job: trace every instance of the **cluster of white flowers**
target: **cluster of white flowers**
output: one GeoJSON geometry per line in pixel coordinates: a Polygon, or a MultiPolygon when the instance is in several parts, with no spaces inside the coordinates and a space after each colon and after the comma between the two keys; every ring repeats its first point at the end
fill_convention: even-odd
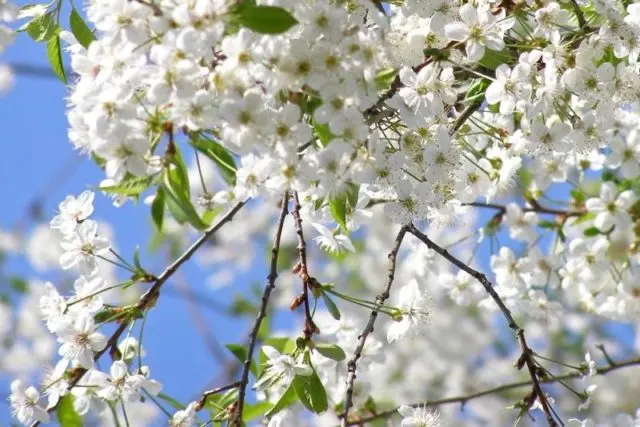
{"type": "MultiPolygon", "coordinates": [[[[356,265],[326,267],[322,281],[344,282],[345,271],[356,272],[364,291],[350,302],[372,308],[365,298],[378,292],[384,272],[379,258],[393,238],[389,221],[400,224],[428,220],[434,225],[459,225],[457,232],[434,239],[452,247],[474,235],[472,208],[496,214],[483,228],[469,259],[481,243],[492,242],[491,266],[498,294],[516,314],[544,320],[551,331],[561,330],[560,315],[581,312],[632,323],[640,319],[640,280],[638,178],[640,171],[640,4],[621,1],[526,2],[406,0],[382,13],[372,1],[265,0],[258,3],[286,10],[293,21],[289,31],[272,31],[237,18],[254,3],[225,0],[172,1],[90,0],[86,15],[96,29],[96,40],[82,45],[66,32],[73,71],[78,75],[68,99],[69,137],[75,148],[95,157],[106,173],[103,189],[145,184],[152,189],[175,170],[180,146],[217,147],[216,159],[234,176],[206,189],[200,162],[186,174],[187,187],[202,186],[180,201],[199,205],[198,214],[248,198],[275,199],[287,191],[299,192],[307,235],[333,257],[356,252],[356,265]],[[523,203],[496,204],[515,189],[522,190],[523,203]],[[512,244],[492,249],[502,230],[512,244]],[[361,237],[364,249],[353,243],[352,235],[361,237]],[[549,232],[551,245],[539,243],[549,232]],[[556,193],[569,202],[556,204],[556,193]],[[237,168],[219,159],[230,157],[237,168]]],[[[405,268],[392,291],[396,305],[380,308],[391,317],[381,334],[375,331],[362,348],[353,400],[356,411],[379,399],[402,403],[424,395],[423,384],[435,385],[453,395],[469,388],[466,369],[490,366],[494,376],[478,380],[487,384],[507,375],[496,366],[512,355],[491,358],[493,340],[487,333],[491,311],[476,312],[476,307],[495,307],[481,285],[464,272],[458,272],[419,243],[406,242],[405,268]],[[426,327],[429,322],[437,332],[456,330],[444,343],[426,327]],[[405,371],[416,372],[410,384],[392,385],[405,371]],[[432,313],[433,304],[454,314],[447,317],[432,313]],[[431,364],[427,373],[416,357],[418,353],[431,364]]],[[[60,267],[79,271],[74,297],[64,298],[49,283],[39,303],[48,328],[59,340],[61,361],[46,382],[50,408],[68,391],[68,366],[89,370],[74,390],[76,411],[81,414],[108,401],[138,401],[141,388],[153,394],[160,389],[142,365],[134,373],[127,357],[114,361],[109,375],[94,368],[94,358],[106,349],[107,340],[93,318],[105,307],[100,294],[110,286],[99,274],[99,260],[110,255],[110,243],[92,219],[93,192],[65,199],[50,226],[61,235],[60,267]]],[[[266,345],[267,373],[255,384],[273,404],[296,377],[318,375],[334,408],[344,402],[346,371],[340,362],[312,350],[309,364],[266,345]]],[[[316,317],[321,337],[354,354],[367,312],[344,309],[340,321],[322,312],[316,317]]],[[[11,403],[20,422],[46,419],[37,390],[17,380],[12,388],[11,403]]],[[[435,425],[455,415],[402,406],[403,425],[435,425]]],[[[222,241],[248,245],[266,224],[256,220],[222,241]]],[[[214,247],[206,255],[224,263],[235,257],[240,265],[251,266],[251,251],[231,254],[214,247]]],[[[280,303],[287,306],[300,285],[291,276],[280,279],[280,303]]],[[[172,425],[195,425],[196,401],[173,415],[172,425]]],[[[489,414],[490,407],[473,406],[479,418],[500,425],[500,415],[489,414]]],[[[288,422],[294,410],[287,410],[272,419],[272,426],[288,422]]],[[[588,383],[580,408],[586,409],[596,385],[588,383]]],[[[587,334],[589,323],[566,328],[587,334]]],[[[337,422],[336,414],[329,414],[318,424],[337,422]]],[[[116,204],[126,202],[126,192],[119,192],[116,204]]],[[[587,356],[590,377],[596,372],[587,356]]]]}
{"type": "MultiPolygon", "coordinates": [[[[149,378],[150,371],[147,366],[138,366],[136,373],[130,373],[130,363],[142,349],[141,344],[129,337],[116,346],[122,357],[111,364],[110,375],[95,368],[94,360],[97,354],[107,350],[108,339],[99,329],[100,325],[95,322],[96,315],[104,308],[102,294],[112,288],[99,276],[98,258],[108,253],[110,244],[107,238],[97,232],[98,224],[89,218],[93,212],[94,193],[87,191],[77,197],[69,196],[59,205],[59,214],[50,221],[50,227],[60,233],[60,243],[63,249],[59,262],[63,270],[74,269],[82,274],[73,283],[74,295],[64,298],[51,283],[44,284],[44,291],[39,300],[39,310],[49,331],[56,336],[59,344],[58,353],[61,358],[42,382],[42,390],[48,397],[46,409],[54,408],[62,397],[71,391],[74,397],[73,402],[76,412],[81,415],[86,414],[92,406],[98,414],[108,408],[107,402],[139,402],[142,390],[155,395],[162,389],[160,383],[149,378]],[[87,371],[76,383],[81,387],[71,388],[72,377],[68,373],[68,368],[81,368],[87,371]]],[[[40,406],[40,394],[34,386],[25,387],[21,380],[14,380],[10,400],[15,416],[25,425],[35,421],[46,422],[50,419],[45,407],[40,406]]]]}

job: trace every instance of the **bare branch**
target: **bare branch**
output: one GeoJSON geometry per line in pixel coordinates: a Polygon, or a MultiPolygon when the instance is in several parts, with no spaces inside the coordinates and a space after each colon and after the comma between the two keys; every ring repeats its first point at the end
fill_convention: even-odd
{"type": "Polygon", "coordinates": [[[348,425],[348,418],[349,412],[353,404],[353,394],[355,381],[356,377],[357,363],[362,354],[363,349],[367,338],[373,331],[379,308],[389,297],[390,290],[394,280],[395,274],[397,256],[406,233],[410,227],[406,225],[401,228],[396,237],[394,246],[388,256],[389,261],[389,265],[386,284],[383,292],[376,297],[376,308],[372,311],[366,326],[359,338],[358,344],[351,359],[348,361],[348,368],[347,387],[343,412],[341,416],[341,426],[344,427],[348,425]]]}
{"type": "Polygon", "coordinates": [[[278,275],[277,266],[281,238],[284,222],[288,211],[289,195],[286,191],[281,202],[282,206],[275,235],[273,241],[270,269],[263,295],[260,309],[250,334],[249,343],[239,386],[239,395],[236,409],[230,424],[238,427],[242,427],[242,416],[251,363],[254,350],[257,340],[258,332],[263,319],[266,315],[267,308],[270,296],[275,286],[275,282],[278,275]]]}
{"type": "Polygon", "coordinates": [[[532,405],[537,397],[540,402],[546,417],[549,426],[555,427],[557,424],[553,416],[551,407],[541,387],[532,351],[528,346],[524,335],[524,331],[515,321],[511,313],[495,290],[492,284],[485,275],[472,268],[452,255],[445,249],[438,245],[421,232],[412,224],[408,228],[409,232],[426,244],[429,249],[433,250],[453,264],[457,267],[473,277],[480,282],[499,308],[503,315],[507,321],[508,325],[515,333],[521,348],[521,355],[517,362],[517,368],[520,369],[526,365],[530,375],[533,389],[532,391],[530,405],[532,405]]]}

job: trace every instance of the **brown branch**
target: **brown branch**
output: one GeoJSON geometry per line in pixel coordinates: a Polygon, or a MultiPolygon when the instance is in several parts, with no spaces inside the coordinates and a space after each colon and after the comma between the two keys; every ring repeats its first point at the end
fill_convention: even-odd
{"type": "Polygon", "coordinates": [[[405,235],[410,227],[406,225],[401,228],[396,237],[394,245],[388,256],[389,261],[389,265],[386,284],[383,292],[376,297],[376,308],[371,312],[368,323],[359,338],[358,344],[352,357],[347,364],[348,368],[347,387],[343,412],[341,416],[341,426],[344,427],[348,425],[348,418],[349,412],[353,404],[353,394],[355,381],[356,377],[357,363],[362,354],[365,344],[367,338],[373,331],[379,308],[389,297],[390,290],[395,277],[396,261],[399,250],[405,235]]]}
{"type": "Polygon", "coordinates": [[[208,390],[203,393],[196,406],[196,411],[199,411],[204,408],[207,399],[211,396],[227,390],[239,387],[242,383],[239,381],[223,386],[208,390]]]}
{"type": "Polygon", "coordinates": [[[296,269],[302,281],[303,289],[302,298],[304,306],[305,316],[305,323],[303,331],[305,338],[310,339],[318,330],[313,320],[310,312],[309,295],[309,290],[315,283],[315,279],[309,275],[306,253],[306,245],[303,233],[302,224],[302,220],[300,214],[301,205],[299,199],[298,193],[294,191],[294,208],[292,213],[294,218],[295,227],[298,243],[299,261],[296,269]]]}
{"type": "MultiPolygon", "coordinates": [[[[529,380],[501,385],[470,394],[416,403],[409,405],[413,407],[433,407],[445,404],[458,403],[464,404],[469,401],[486,396],[533,385],[533,381],[529,380]]],[[[640,357],[629,359],[596,369],[596,375],[603,376],[612,371],[627,367],[640,365],[640,357]]],[[[347,426],[361,425],[382,418],[390,417],[397,413],[398,407],[386,411],[354,421],[349,422],[347,426]]],[[[574,372],[567,374],[553,377],[549,377],[539,380],[540,383],[553,383],[564,380],[578,378],[585,375],[581,372],[574,372]]]]}
{"type": "Polygon", "coordinates": [[[259,312],[256,318],[251,332],[249,338],[249,343],[239,386],[239,395],[236,408],[232,419],[230,425],[241,427],[243,410],[253,353],[257,341],[259,329],[263,320],[266,315],[269,299],[272,292],[275,287],[275,282],[278,275],[277,268],[277,264],[284,221],[288,212],[289,195],[286,191],[282,200],[282,206],[275,235],[273,241],[270,269],[267,279],[267,283],[262,296],[262,300],[259,312]]]}
{"type": "MultiPolygon", "coordinates": [[[[557,209],[549,208],[545,207],[541,205],[536,201],[532,207],[521,207],[522,211],[527,212],[534,212],[542,214],[546,214],[555,215],[566,217],[579,216],[585,213],[581,211],[569,211],[557,209]]],[[[467,206],[475,207],[498,210],[502,214],[506,213],[506,206],[498,204],[490,203],[474,202],[469,203],[465,203],[462,205],[467,206]]]]}
{"type": "Polygon", "coordinates": [[[457,267],[473,277],[480,282],[499,308],[503,315],[507,321],[508,325],[515,333],[521,348],[521,355],[517,362],[517,368],[520,369],[526,365],[530,375],[533,387],[530,404],[534,404],[536,396],[540,402],[549,426],[555,427],[557,424],[553,416],[551,407],[540,385],[540,381],[537,372],[533,353],[526,343],[524,331],[515,321],[511,313],[495,290],[492,284],[485,275],[472,268],[452,255],[445,249],[438,245],[421,232],[413,225],[413,224],[409,224],[408,231],[428,246],[427,247],[434,251],[457,267]]]}
{"type": "Polygon", "coordinates": [[[481,98],[467,107],[456,119],[449,133],[450,135],[454,135],[456,131],[458,131],[471,116],[479,109],[482,104],[482,98],[481,98]]]}
{"type": "MultiPolygon", "coordinates": [[[[179,257],[158,276],[154,278],[153,284],[149,290],[141,296],[134,308],[133,312],[141,313],[153,307],[159,296],[160,289],[177,270],[181,266],[190,259],[197,250],[216,232],[225,224],[233,219],[236,213],[244,206],[246,202],[239,202],[232,208],[219,220],[214,224],[205,230],[201,236],[179,257]]],[[[96,353],[94,357],[94,361],[100,359],[104,353],[114,346],[129,324],[131,319],[126,317],[121,322],[117,329],[109,339],[104,349],[96,353]]],[[[74,371],[67,390],[69,391],[77,384],[88,370],[82,368],[74,371]]],[[[48,412],[56,411],[57,405],[48,409],[48,412]]],[[[31,427],[36,427],[41,423],[37,420],[31,427]]]]}
{"type": "Polygon", "coordinates": [[[587,29],[587,23],[584,14],[576,0],[570,0],[570,3],[575,14],[580,28],[583,31],[587,29]]]}

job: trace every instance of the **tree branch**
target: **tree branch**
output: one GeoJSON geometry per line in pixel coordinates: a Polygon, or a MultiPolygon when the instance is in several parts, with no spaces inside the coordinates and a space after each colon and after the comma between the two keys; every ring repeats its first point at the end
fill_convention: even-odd
{"type": "MultiPolygon", "coordinates": [[[[563,210],[544,207],[537,202],[535,202],[535,205],[531,207],[521,207],[522,211],[527,212],[534,212],[544,214],[548,214],[562,216],[566,217],[579,216],[585,213],[581,211],[569,211],[563,210]]],[[[498,210],[500,214],[506,213],[506,206],[498,204],[490,203],[473,202],[469,203],[465,203],[462,205],[467,206],[475,207],[498,210]]]]}
{"type": "MultiPolygon", "coordinates": [[[[427,401],[416,403],[408,405],[414,407],[433,407],[445,404],[456,403],[464,404],[469,401],[482,397],[499,393],[519,388],[533,385],[533,381],[529,380],[501,385],[466,395],[450,397],[437,400],[427,401]]],[[[627,367],[640,365],[640,357],[629,359],[596,369],[596,375],[602,376],[612,371],[627,367]]],[[[347,426],[361,425],[382,418],[390,417],[397,413],[398,407],[355,421],[348,422],[347,426]]],[[[540,379],[539,383],[553,383],[564,380],[578,378],[585,375],[580,372],[573,372],[568,374],[540,379]]]]}
{"type": "Polygon", "coordinates": [[[230,425],[241,427],[243,409],[246,393],[246,389],[249,379],[250,367],[255,346],[257,341],[259,328],[266,314],[268,304],[270,296],[275,286],[275,282],[278,275],[277,266],[281,237],[284,223],[288,210],[289,195],[286,191],[282,200],[282,206],[275,235],[273,241],[270,271],[267,277],[267,283],[263,293],[261,306],[258,314],[256,318],[250,335],[246,358],[244,362],[239,388],[239,395],[236,408],[232,419],[230,425]]]}
{"type": "Polygon", "coordinates": [[[232,383],[206,391],[203,393],[196,406],[196,412],[204,408],[207,398],[211,396],[227,390],[235,388],[240,386],[242,382],[239,381],[232,383]]]}
{"type": "Polygon", "coordinates": [[[528,346],[524,335],[524,331],[515,321],[511,313],[495,290],[492,284],[485,275],[472,268],[452,255],[445,249],[439,246],[416,228],[412,223],[407,230],[412,234],[441,256],[480,282],[499,308],[503,315],[507,321],[508,325],[515,333],[521,348],[521,355],[518,360],[516,365],[519,370],[526,365],[530,375],[533,388],[529,406],[535,402],[537,396],[550,427],[558,426],[553,416],[551,407],[541,387],[537,372],[533,353],[528,346]]]}
{"type": "Polygon", "coordinates": [[[317,332],[317,328],[312,319],[310,311],[309,296],[309,289],[312,285],[313,278],[309,276],[306,253],[306,244],[304,238],[302,226],[302,220],[300,214],[301,205],[299,199],[298,193],[294,191],[294,208],[292,214],[293,214],[298,244],[297,248],[299,252],[299,260],[297,269],[303,285],[303,292],[302,297],[304,305],[305,315],[305,325],[303,331],[305,338],[310,339],[315,332],[317,332]]]}
{"type": "Polygon", "coordinates": [[[386,284],[383,292],[376,297],[376,308],[371,312],[368,323],[359,338],[358,344],[351,359],[349,360],[348,365],[347,387],[343,412],[341,416],[341,426],[344,427],[348,425],[348,418],[349,412],[353,404],[353,394],[355,381],[356,377],[357,363],[362,354],[363,349],[367,338],[373,331],[379,308],[389,297],[390,290],[394,280],[395,274],[397,256],[406,233],[410,227],[406,225],[401,228],[396,237],[394,245],[388,256],[389,261],[389,265],[386,284]]]}
{"type": "MultiPolygon", "coordinates": [[[[246,202],[239,202],[220,219],[214,224],[204,231],[202,235],[177,259],[162,272],[159,276],[155,277],[152,287],[144,294],[140,298],[138,302],[135,306],[136,310],[142,312],[153,307],[159,296],[159,292],[162,286],[178,269],[181,266],[190,259],[193,255],[206,241],[226,223],[232,220],[236,213],[244,206],[246,202]]],[[[101,358],[103,354],[116,344],[120,336],[123,334],[130,322],[130,319],[123,319],[119,326],[109,339],[105,348],[95,354],[94,362],[101,358]]],[[[81,368],[74,371],[73,375],[69,381],[68,391],[75,387],[87,371],[81,368]]],[[[48,409],[48,412],[56,411],[57,405],[48,409]]],[[[31,427],[36,427],[41,423],[37,421],[31,427]]]]}

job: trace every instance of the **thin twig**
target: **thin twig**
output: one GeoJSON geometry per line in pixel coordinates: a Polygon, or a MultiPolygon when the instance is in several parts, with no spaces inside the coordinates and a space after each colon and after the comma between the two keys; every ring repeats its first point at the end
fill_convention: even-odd
{"type": "MultiPolygon", "coordinates": [[[[545,207],[536,202],[536,205],[531,207],[521,207],[523,212],[534,212],[542,214],[548,214],[562,216],[566,217],[579,216],[585,213],[584,212],[578,211],[569,211],[556,209],[545,207]]],[[[506,213],[506,206],[498,204],[490,203],[474,202],[469,203],[464,203],[463,206],[469,206],[490,209],[498,210],[502,214],[506,213]]]]}
{"type": "MultiPolygon", "coordinates": [[[[523,387],[532,386],[533,382],[529,380],[501,385],[470,394],[416,403],[408,405],[414,407],[433,407],[445,404],[458,403],[464,404],[471,400],[523,387]]],[[[610,372],[619,369],[627,367],[640,365],[640,358],[633,358],[619,362],[614,365],[610,365],[596,369],[596,375],[605,375],[610,372]]],[[[397,413],[398,407],[364,418],[349,422],[346,426],[361,425],[382,418],[390,417],[397,413]]],[[[558,381],[577,378],[584,376],[584,374],[577,372],[571,372],[571,373],[550,378],[541,379],[539,383],[554,383],[558,381]]]]}
{"type": "Polygon", "coordinates": [[[233,383],[223,386],[208,390],[203,393],[196,406],[196,412],[204,408],[207,398],[211,396],[227,390],[239,387],[242,382],[238,381],[233,383]]]}
{"type": "Polygon", "coordinates": [[[299,269],[298,273],[302,281],[303,289],[303,299],[305,314],[304,336],[308,339],[310,339],[314,332],[317,332],[317,328],[313,322],[310,310],[309,297],[309,289],[313,280],[313,279],[309,274],[306,253],[306,246],[302,226],[302,220],[300,214],[301,205],[299,199],[298,193],[294,191],[294,207],[292,213],[294,221],[298,244],[297,248],[299,253],[298,269],[299,269]]]}
{"type": "Polygon", "coordinates": [[[441,256],[480,282],[499,308],[506,320],[510,329],[514,331],[518,340],[521,350],[521,355],[517,362],[517,368],[520,369],[526,365],[532,381],[533,391],[534,395],[532,395],[531,404],[535,401],[535,397],[537,397],[541,405],[549,426],[554,427],[558,425],[553,416],[550,405],[541,387],[537,372],[532,350],[528,347],[524,334],[524,331],[515,321],[511,313],[493,287],[492,283],[488,280],[486,276],[455,257],[446,250],[438,245],[421,232],[412,224],[409,225],[408,231],[441,256]]]}
{"type": "Polygon", "coordinates": [[[239,388],[239,395],[236,408],[232,419],[230,425],[240,427],[242,424],[242,416],[243,410],[253,353],[258,337],[258,332],[261,325],[262,321],[266,315],[269,299],[272,292],[275,287],[275,282],[278,275],[277,266],[281,238],[284,222],[288,211],[289,195],[286,191],[282,200],[282,206],[275,235],[273,241],[270,269],[267,279],[267,283],[263,292],[260,309],[255,321],[249,337],[249,343],[246,358],[244,362],[239,388]]]}
{"type": "MultiPolygon", "coordinates": [[[[159,296],[159,292],[162,286],[184,263],[188,261],[199,248],[216,232],[225,224],[233,219],[236,213],[244,206],[246,202],[239,202],[214,224],[205,230],[201,236],[178,258],[170,265],[158,276],[154,279],[154,283],[148,291],[140,297],[134,311],[142,312],[153,307],[159,296]]],[[[101,358],[103,354],[113,347],[129,325],[129,320],[123,320],[113,334],[109,339],[105,348],[97,352],[94,356],[94,362],[101,358]]],[[[83,369],[77,369],[70,380],[67,390],[70,390],[75,387],[88,370],[83,369]]],[[[56,411],[57,405],[48,409],[48,412],[56,411]]],[[[37,420],[31,427],[36,427],[41,423],[37,420]]]]}
{"type": "Polygon", "coordinates": [[[341,416],[341,426],[344,427],[348,425],[348,418],[349,412],[353,404],[353,394],[356,376],[357,363],[362,354],[367,338],[373,331],[379,308],[389,297],[390,290],[394,280],[395,274],[397,256],[406,233],[410,227],[406,225],[401,228],[396,237],[394,245],[388,256],[389,261],[389,265],[386,284],[383,292],[376,297],[376,308],[371,312],[368,323],[359,337],[358,344],[351,359],[349,360],[348,365],[347,388],[345,396],[344,410],[341,416]]]}

